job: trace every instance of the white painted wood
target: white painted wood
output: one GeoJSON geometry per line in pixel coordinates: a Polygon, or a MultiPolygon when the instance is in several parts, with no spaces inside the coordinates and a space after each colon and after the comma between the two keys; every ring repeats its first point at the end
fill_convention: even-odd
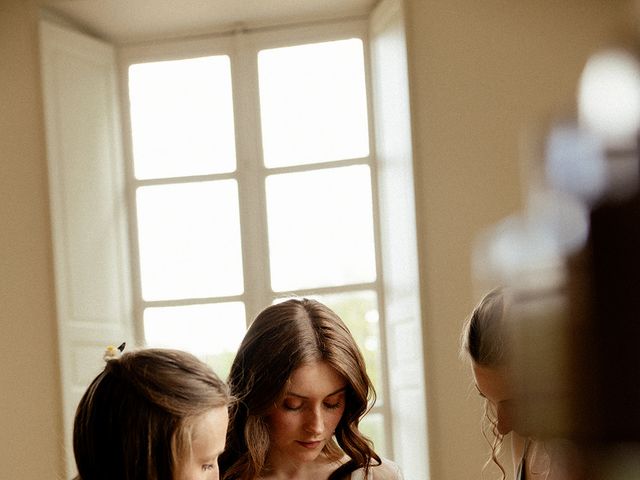
{"type": "Polygon", "coordinates": [[[37,0],[40,4],[53,14],[83,26],[89,31],[117,45],[123,45],[135,42],[160,40],[166,38],[183,38],[196,35],[207,35],[213,32],[228,32],[241,26],[251,28],[269,28],[273,26],[310,23],[323,20],[342,19],[367,14],[372,8],[376,0],[271,0],[267,1],[209,0],[191,0],[180,3],[180,8],[176,8],[175,0],[139,0],[133,1],[119,0],[81,1],[37,0]]]}
{"type": "Polygon", "coordinates": [[[402,467],[406,480],[425,480],[429,478],[421,316],[418,266],[411,130],[407,60],[403,13],[400,0],[383,0],[371,14],[369,36],[370,41],[377,164],[383,285],[385,305],[384,311],[391,412],[389,420],[393,428],[394,460],[402,467]]]}
{"type": "Polygon", "coordinates": [[[263,165],[261,128],[259,113],[259,104],[257,50],[250,37],[238,31],[233,37],[234,48],[231,58],[231,64],[234,88],[234,106],[236,114],[236,142],[238,165],[239,198],[243,248],[243,264],[245,283],[245,301],[247,316],[247,326],[265,306],[272,302],[273,296],[270,286],[270,271],[265,180],[265,169],[263,165]]]}
{"type": "Polygon", "coordinates": [[[64,434],[68,478],[75,474],[71,439],[76,406],[85,389],[102,367],[102,355],[106,346],[126,341],[131,345],[136,343],[132,335],[132,315],[126,223],[126,206],[116,82],[117,75],[114,48],[85,35],[42,21],[40,25],[41,57],[54,259],[64,434]]]}

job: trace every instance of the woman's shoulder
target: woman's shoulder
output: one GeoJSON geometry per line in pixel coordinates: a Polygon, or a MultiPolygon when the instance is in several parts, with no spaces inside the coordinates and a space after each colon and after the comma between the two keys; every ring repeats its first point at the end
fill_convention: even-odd
{"type": "Polygon", "coordinates": [[[381,464],[373,467],[369,470],[372,474],[372,478],[376,480],[402,480],[403,476],[399,466],[392,461],[385,458],[381,458],[381,464]]]}
{"type": "MultiPolygon", "coordinates": [[[[369,469],[367,480],[402,480],[403,476],[398,465],[392,461],[385,458],[381,458],[381,464],[372,466],[369,469]]],[[[352,473],[351,480],[364,480],[364,472],[362,468],[352,473]]]]}

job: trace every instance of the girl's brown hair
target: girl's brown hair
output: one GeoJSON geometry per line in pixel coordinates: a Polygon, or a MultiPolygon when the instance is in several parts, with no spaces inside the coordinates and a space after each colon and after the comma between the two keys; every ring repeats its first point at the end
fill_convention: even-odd
{"type": "Polygon", "coordinates": [[[347,327],[333,311],[317,301],[306,299],[293,299],[268,307],[259,314],[247,332],[233,363],[228,381],[232,394],[237,400],[231,410],[226,449],[219,461],[223,480],[232,479],[255,480],[265,468],[269,445],[269,432],[265,418],[271,408],[279,399],[289,378],[298,367],[316,361],[324,361],[337,371],[347,382],[345,411],[335,431],[336,443],[332,441],[325,446],[324,452],[331,460],[338,460],[345,454],[351,459],[330,475],[330,480],[342,478],[358,468],[364,468],[366,474],[372,461],[380,465],[380,458],[372,448],[372,444],[358,429],[359,422],[375,398],[375,391],[367,374],[363,357],[347,327]]]}
{"type": "Polygon", "coordinates": [[[190,454],[191,434],[194,419],[214,408],[227,406],[231,398],[227,387],[208,365],[186,352],[164,349],[144,349],[125,353],[119,358],[108,360],[105,368],[93,381],[82,398],[77,409],[74,425],[73,445],[79,480],[110,480],[115,478],[125,480],[171,480],[179,460],[190,454]]]}

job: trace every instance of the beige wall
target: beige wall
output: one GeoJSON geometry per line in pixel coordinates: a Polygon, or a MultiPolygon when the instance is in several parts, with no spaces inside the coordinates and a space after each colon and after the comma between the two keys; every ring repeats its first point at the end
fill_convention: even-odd
{"type": "Polygon", "coordinates": [[[0,252],[0,469],[0,478],[20,480],[39,479],[54,479],[61,468],[61,434],[56,331],[45,152],[37,52],[37,21],[34,8],[26,0],[0,0],[0,252]]]}
{"type": "MultiPolygon", "coordinates": [[[[466,370],[457,357],[458,331],[474,300],[469,258],[471,243],[481,229],[521,207],[518,162],[518,135],[529,125],[535,124],[548,114],[570,108],[578,75],[588,53],[621,30],[617,23],[626,3],[609,0],[445,0],[405,0],[407,9],[416,161],[416,177],[422,277],[432,471],[434,480],[477,478],[485,450],[478,431],[480,406],[470,387],[466,370]]],[[[0,281],[0,479],[54,479],[62,464],[54,295],[47,195],[46,165],[38,69],[36,11],[29,0],[0,0],[0,248],[2,252],[0,281]]]]}
{"type": "Polygon", "coordinates": [[[486,457],[486,447],[479,431],[480,403],[470,384],[467,369],[458,359],[458,336],[462,324],[477,297],[470,265],[471,244],[481,230],[521,208],[519,136],[552,115],[571,110],[578,77],[588,54],[611,39],[619,37],[623,30],[619,20],[626,12],[626,3],[609,0],[445,0],[406,0],[414,135],[424,323],[424,334],[432,479],[437,480],[455,480],[479,477],[478,473],[486,457]]]}

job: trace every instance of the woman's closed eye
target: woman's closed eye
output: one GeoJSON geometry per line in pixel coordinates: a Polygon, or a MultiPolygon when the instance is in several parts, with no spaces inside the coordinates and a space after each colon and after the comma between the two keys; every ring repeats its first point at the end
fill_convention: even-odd
{"type": "MultiPolygon", "coordinates": [[[[305,405],[305,402],[295,399],[291,400],[285,400],[283,403],[283,409],[290,411],[299,411],[303,409],[305,405]]],[[[323,402],[323,407],[329,410],[335,410],[341,408],[343,404],[343,400],[332,400],[323,402]]]]}
{"type": "Polygon", "coordinates": [[[299,400],[295,399],[288,399],[283,402],[283,406],[285,410],[293,411],[297,411],[303,408],[303,402],[299,400]]]}
{"type": "Polygon", "coordinates": [[[330,410],[333,410],[338,409],[342,406],[342,402],[338,401],[339,402],[325,402],[323,403],[324,407],[330,410]]]}

